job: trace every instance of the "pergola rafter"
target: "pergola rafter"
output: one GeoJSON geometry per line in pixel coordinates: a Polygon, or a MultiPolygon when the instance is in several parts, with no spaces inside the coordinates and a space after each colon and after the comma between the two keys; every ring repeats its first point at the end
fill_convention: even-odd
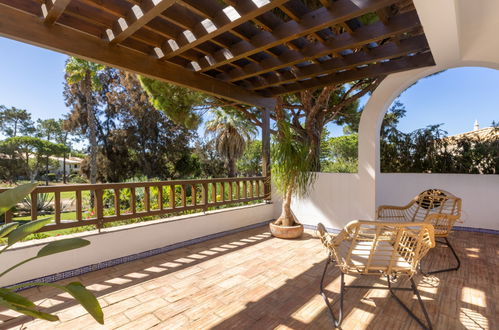
{"type": "Polygon", "coordinates": [[[42,13],[44,17],[44,23],[47,25],[53,25],[62,14],[71,0],[58,0],[54,2],[47,0],[41,5],[42,13]]]}
{"type": "Polygon", "coordinates": [[[372,77],[434,64],[433,59],[412,0],[319,0],[315,2],[298,0],[43,0],[0,0],[0,35],[145,75],[195,89],[229,100],[268,108],[274,104],[273,97],[285,93],[372,77]]]}

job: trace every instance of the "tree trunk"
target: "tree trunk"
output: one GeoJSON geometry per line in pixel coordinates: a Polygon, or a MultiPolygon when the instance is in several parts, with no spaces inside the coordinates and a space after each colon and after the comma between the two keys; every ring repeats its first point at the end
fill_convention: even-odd
{"type": "Polygon", "coordinates": [[[236,175],[236,163],[234,159],[228,159],[228,177],[235,177],[236,175]]]}
{"type": "Polygon", "coordinates": [[[66,152],[64,152],[63,155],[63,183],[65,184],[67,183],[66,174],[66,152]]]}
{"type": "Polygon", "coordinates": [[[96,120],[94,111],[92,106],[91,97],[91,89],[90,74],[87,74],[84,84],[85,84],[85,93],[87,112],[88,119],[87,117],[89,132],[90,154],[90,180],[91,184],[95,184],[97,177],[97,150],[96,127],[96,120]]]}
{"type": "Polygon", "coordinates": [[[291,207],[291,202],[293,193],[293,189],[289,187],[284,195],[284,198],[282,202],[282,211],[280,217],[276,220],[275,224],[285,226],[292,226],[296,224],[295,218],[292,212],[291,207]]]}
{"type": "Polygon", "coordinates": [[[45,185],[48,186],[49,182],[47,181],[49,181],[48,177],[49,167],[49,157],[48,154],[46,158],[45,175],[45,185]]]}

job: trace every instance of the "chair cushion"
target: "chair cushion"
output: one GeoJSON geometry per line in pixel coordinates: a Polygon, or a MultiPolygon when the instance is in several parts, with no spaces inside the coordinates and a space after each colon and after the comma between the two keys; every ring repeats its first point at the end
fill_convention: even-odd
{"type": "Polygon", "coordinates": [[[378,241],[372,253],[371,261],[369,258],[374,242],[375,241],[355,241],[350,258],[348,259],[349,252],[352,245],[352,240],[344,240],[336,248],[338,255],[342,260],[338,260],[339,263],[347,264],[350,267],[358,268],[363,270],[367,267],[376,270],[388,270],[390,266],[399,269],[411,269],[411,265],[397,252],[394,254],[394,247],[389,242],[383,241],[378,241]],[[392,256],[394,261],[391,264],[392,256]]]}

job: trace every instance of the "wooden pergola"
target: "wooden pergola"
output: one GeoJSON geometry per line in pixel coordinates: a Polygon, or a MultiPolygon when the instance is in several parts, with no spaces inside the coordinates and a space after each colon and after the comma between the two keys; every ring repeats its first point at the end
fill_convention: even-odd
{"type": "Polygon", "coordinates": [[[311,88],[341,83],[433,65],[434,61],[412,0],[319,0],[315,1],[295,0],[0,0],[0,35],[13,39],[194,89],[229,100],[264,108],[263,123],[264,154],[268,154],[268,112],[275,104],[275,96],[311,88]]]}

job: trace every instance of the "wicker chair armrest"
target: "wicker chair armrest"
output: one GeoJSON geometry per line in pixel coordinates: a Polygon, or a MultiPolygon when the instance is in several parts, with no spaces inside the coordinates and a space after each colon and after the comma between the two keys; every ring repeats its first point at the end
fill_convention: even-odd
{"type": "Polygon", "coordinates": [[[400,221],[407,221],[406,216],[406,210],[409,209],[412,204],[411,202],[410,204],[409,204],[405,206],[383,205],[379,206],[377,210],[377,218],[378,220],[382,220],[383,218],[388,219],[396,219],[400,218],[400,221]]]}
{"type": "Polygon", "coordinates": [[[435,235],[440,236],[447,236],[451,231],[456,221],[458,221],[460,217],[457,215],[446,214],[440,213],[433,213],[435,214],[430,214],[425,217],[424,223],[427,223],[433,225],[435,231],[435,235]]]}

